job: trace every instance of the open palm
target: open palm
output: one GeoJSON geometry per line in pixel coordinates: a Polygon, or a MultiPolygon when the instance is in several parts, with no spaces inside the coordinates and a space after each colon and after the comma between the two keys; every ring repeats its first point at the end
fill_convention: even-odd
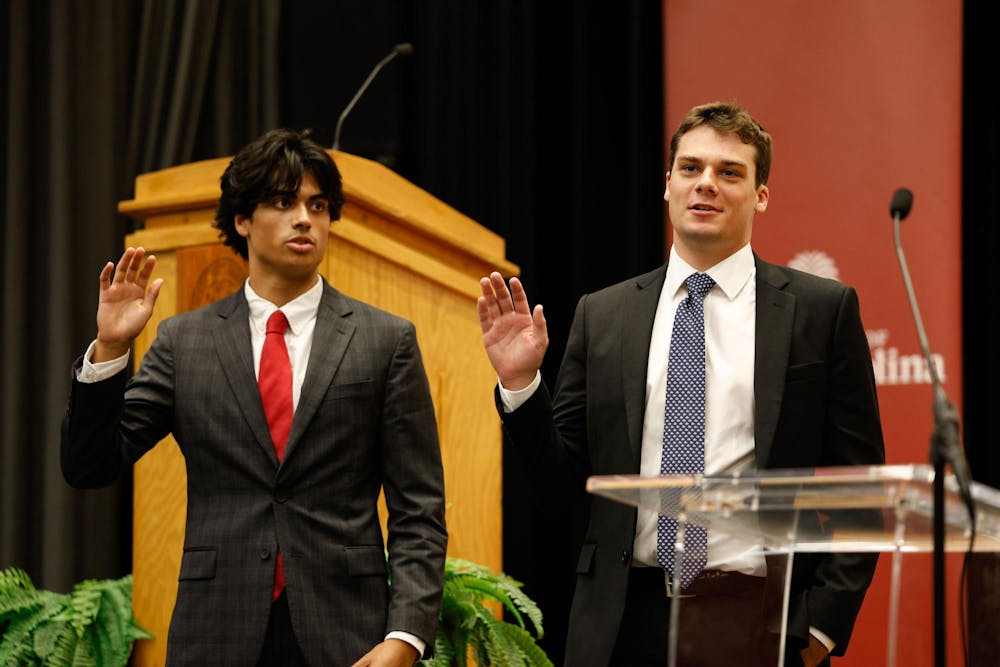
{"type": "Polygon", "coordinates": [[[477,300],[477,309],[480,321],[485,350],[504,388],[515,390],[523,388],[532,381],[541,365],[548,343],[547,329],[541,305],[531,310],[523,286],[517,278],[511,278],[509,288],[500,273],[494,272],[480,280],[483,295],[477,300]]]}
{"type": "Polygon", "coordinates": [[[146,256],[144,248],[129,248],[124,252],[117,265],[108,262],[101,271],[99,303],[97,312],[98,344],[119,355],[124,353],[142,330],[152,315],[152,309],[163,281],[158,279],[150,283],[150,278],[156,261],[153,255],[146,256]]]}

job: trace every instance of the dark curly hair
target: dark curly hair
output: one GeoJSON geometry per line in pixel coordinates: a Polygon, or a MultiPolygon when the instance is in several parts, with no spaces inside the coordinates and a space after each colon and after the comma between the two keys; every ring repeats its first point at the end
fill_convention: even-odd
{"type": "Polygon", "coordinates": [[[755,187],[767,184],[772,158],[772,139],[768,132],[744,109],[736,103],[716,101],[694,107],[685,116],[671,140],[669,152],[669,169],[672,170],[680,139],[684,134],[701,125],[708,125],[718,132],[735,134],[743,143],[754,146],[756,153],[755,187]]]}
{"type": "Polygon", "coordinates": [[[236,231],[235,218],[238,214],[249,218],[260,202],[268,200],[279,192],[297,192],[306,172],[314,178],[321,192],[329,200],[330,221],[339,219],[343,200],[342,179],[335,163],[323,147],[312,138],[310,130],[298,131],[287,129],[276,129],[268,132],[244,147],[236,154],[221,177],[221,193],[213,225],[219,230],[221,241],[246,260],[248,256],[247,240],[236,231]]]}

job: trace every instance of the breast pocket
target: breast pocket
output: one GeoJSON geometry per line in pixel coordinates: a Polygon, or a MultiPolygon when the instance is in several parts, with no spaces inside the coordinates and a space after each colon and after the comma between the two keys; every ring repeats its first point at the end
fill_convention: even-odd
{"type": "Polygon", "coordinates": [[[339,384],[332,384],[324,397],[324,402],[359,401],[369,401],[373,399],[376,389],[376,385],[374,381],[369,379],[359,381],[339,384]]]}

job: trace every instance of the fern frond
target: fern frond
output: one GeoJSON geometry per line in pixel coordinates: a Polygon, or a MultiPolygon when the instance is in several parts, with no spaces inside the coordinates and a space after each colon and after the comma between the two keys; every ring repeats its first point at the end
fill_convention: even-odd
{"type": "Polygon", "coordinates": [[[32,644],[34,652],[43,662],[56,651],[59,636],[65,631],[71,630],[66,622],[50,622],[40,625],[33,634],[32,640],[32,644]]]}
{"type": "Polygon", "coordinates": [[[16,613],[22,613],[30,608],[38,605],[38,595],[32,581],[25,571],[18,568],[7,568],[0,571],[0,622],[10,615],[16,613]]]}
{"type": "Polygon", "coordinates": [[[459,626],[452,635],[455,661],[456,667],[468,667],[468,657],[471,638],[473,633],[471,627],[459,626]]]}
{"type": "Polygon", "coordinates": [[[499,602],[513,615],[520,626],[524,628],[524,622],[519,611],[512,600],[508,589],[496,581],[491,581],[480,578],[460,575],[455,578],[455,582],[460,582],[464,588],[474,592],[477,599],[485,598],[499,602]]]}
{"type": "Polygon", "coordinates": [[[92,626],[95,650],[101,664],[114,665],[124,665],[127,661],[131,648],[125,639],[125,633],[124,622],[108,595],[106,594],[102,597],[99,615],[100,622],[92,626]]]}
{"type": "Polygon", "coordinates": [[[24,570],[14,567],[10,567],[0,570],[0,593],[5,595],[10,591],[17,589],[35,591],[34,585],[30,578],[24,570]]]}
{"type": "MultiPolygon", "coordinates": [[[[479,667],[552,667],[552,664],[526,627],[524,616],[528,617],[539,639],[543,636],[542,614],[536,603],[522,591],[523,584],[508,575],[495,572],[480,564],[456,558],[447,558],[445,565],[445,583],[436,646],[448,645],[452,665],[466,667],[470,656],[479,667]],[[492,607],[486,607],[486,602],[499,602],[515,621],[498,620],[492,607]]],[[[442,665],[436,661],[431,665],[442,665]]]]}
{"type": "Polygon", "coordinates": [[[539,639],[544,636],[541,611],[535,602],[522,591],[522,583],[507,575],[494,573],[479,565],[462,562],[461,566],[453,567],[451,581],[453,587],[471,590],[476,598],[484,597],[501,603],[514,618],[520,627],[526,628],[522,614],[527,615],[539,639]]]}
{"type": "Polygon", "coordinates": [[[58,628],[52,652],[47,655],[42,662],[46,667],[76,667],[75,657],[81,641],[77,635],[74,627],[67,621],[60,621],[49,624],[58,628]]]}
{"type": "Polygon", "coordinates": [[[100,590],[92,586],[88,587],[77,584],[69,596],[68,603],[62,613],[53,620],[70,622],[78,638],[82,638],[86,627],[90,626],[96,618],[100,608],[101,594],[100,590]]]}
{"type": "Polygon", "coordinates": [[[153,637],[134,622],[131,603],[131,575],[115,580],[88,580],[78,583],[69,595],[36,590],[29,577],[21,570],[10,568],[0,572],[0,629],[0,665],[43,665],[50,667],[123,667],[128,663],[132,644],[136,639],[153,637]]]}
{"type": "Polygon", "coordinates": [[[452,667],[455,654],[454,648],[444,632],[439,631],[436,638],[433,658],[422,660],[417,663],[420,667],[452,667]]]}
{"type": "Polygon", "coordinates": [[[524,664],[530,667],[553,667],[553,663],[537,644],[535,639],[527,630],[508,624],[503,630],[511,642],[516,646],[524,660],[524,664]]]}
{"type": "Polygon", "coordinates": [[[39,605],[27,610],[22,614],[11,618],[0,640],[0,665],[10,665],[33,664],[25,661],[27,655],[34,656],[33,634],[37,628],[59,614],[64,603],[63,596],[45,591],[39,591],[39,605]]]}
{"type": "Polygon", "coordinates": [[[496,619],[492,614],[487,614],[481,617],[481,621],[487,630],[486,635],[489,639],[481,644],[482,653],[479,659],[481,665],[490,665],[494,667],[523,667],[519,651],[508,639],[504,630],[505,622],[496,619]]]}

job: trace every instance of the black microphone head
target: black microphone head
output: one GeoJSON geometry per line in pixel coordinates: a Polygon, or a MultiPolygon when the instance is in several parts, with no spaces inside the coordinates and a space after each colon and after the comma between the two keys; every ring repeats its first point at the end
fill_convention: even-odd
{"type": "Polygon", "coordinates": [[[898,216],[899,220],[905,219],[910,211],[913,203],[913,194],[909,189],[901,188],[894,192],[890,205],[890,213],[893,218],[898,216]]]}
{"type": "Polygon", "coordinates": [[[413,47],[411,43],[406,42],[397,44],[394,48],[395,53],[401,57],[406,57],[410,56],[413,52],[413,47]]]}

